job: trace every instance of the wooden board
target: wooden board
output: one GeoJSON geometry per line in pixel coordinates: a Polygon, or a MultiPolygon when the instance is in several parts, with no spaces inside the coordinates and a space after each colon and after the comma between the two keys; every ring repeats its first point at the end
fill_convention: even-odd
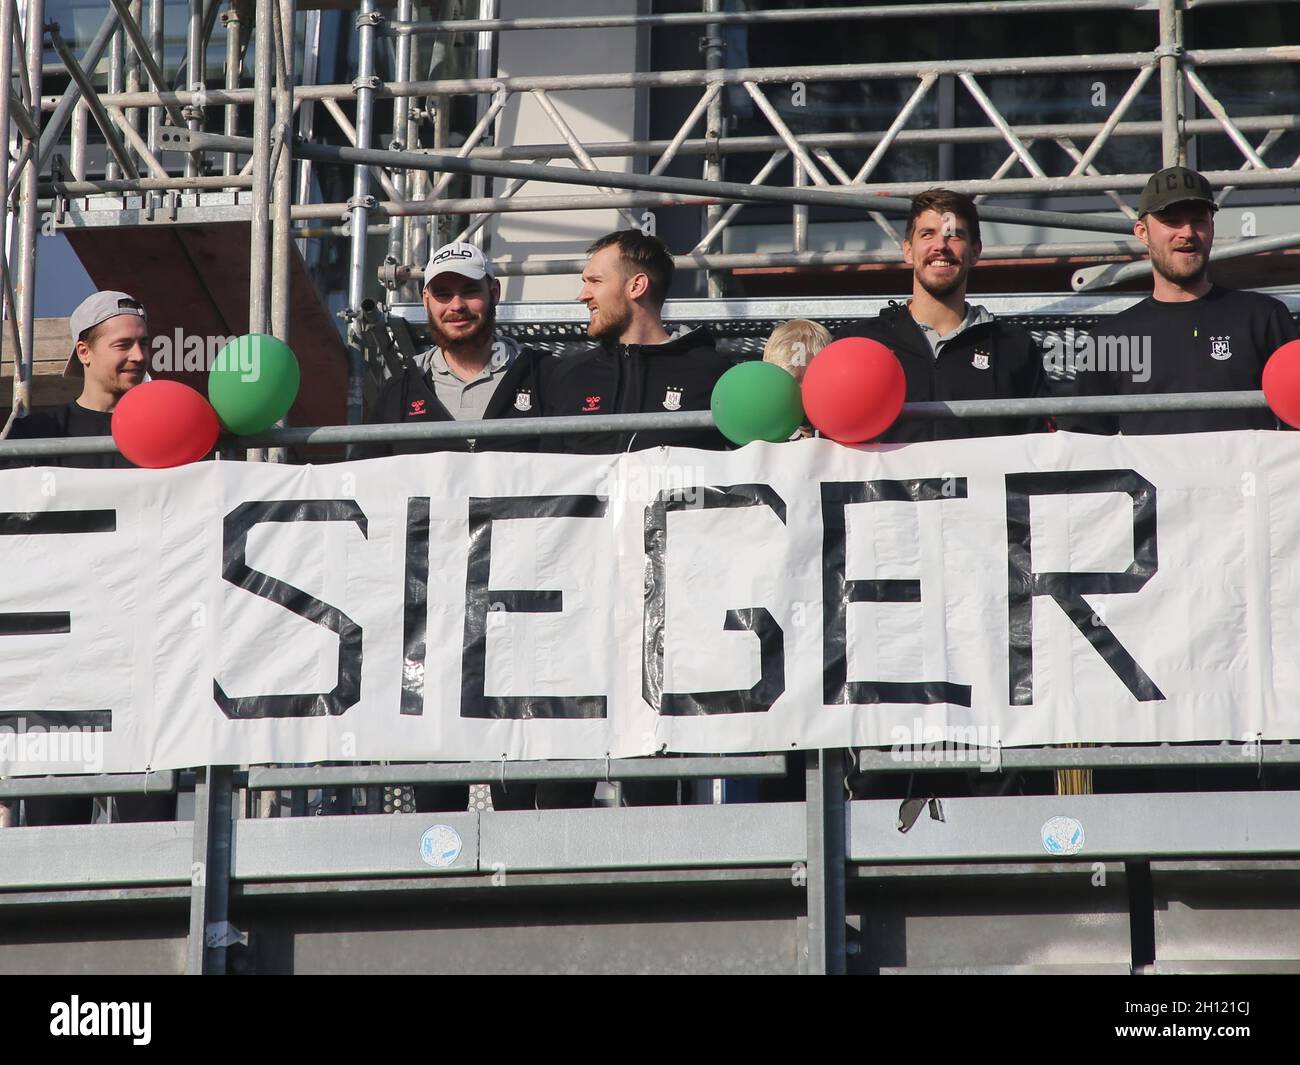
{"type": "MultiPolygon", "coordinates": [[[[33,363],[32,396],[34,407],[57,406],[75,398],[80,392],[80,382],[63,378],[62,373],[72,347],[67,318],[37,319],[34,325],[35,350],[33,363]]],[[[3,330],[3,342],[0,346],[3,362],[0,372],[0,418],[7,418],[12,402],[14,371],[14,359],[10,324],[0,323],[3,330]]]]}
{"type": "MultiPolygon", "coordinates": [[[[126,291],[145,304],[153,337],[197,336],[238,336],[248,330],[249,223],[237,221],[190,226],[91,227],[64,231],[96,287],[126,291]]],[[[289,343],[298,358],[302,374],[299,395],[288,417],[292,425],[342,424],[346,417],[347,351],[295,247],[292,251],[289,343]]],[[[76,397],[81,385],[59,377],[70,346],[65,319],[47,319],[38,326],[37,367],[33,377],[34,406],[54,405],[76,397]]],[[[159,371],[151,366],[151,376],[180,380],[203,392],[206,388],[205,373],[159,371]]],[[[12,358],[6,349],[5,382],[0,384],[0,410],[6,414],[12,397],[12,358]]]]}

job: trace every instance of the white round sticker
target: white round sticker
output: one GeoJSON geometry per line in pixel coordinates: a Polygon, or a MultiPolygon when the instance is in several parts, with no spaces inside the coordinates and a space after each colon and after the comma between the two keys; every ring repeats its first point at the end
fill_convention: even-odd
{"type": "Polygon", "coordinates": [[[420,843],[421,859],[429,866],[446,868],[454,864],[460,855],[463,845],[461,836],[452,826],[439,824],[431,827],[423,833],[420,843]]]}
{"type": "Polygon", "coordinates": [[[1085,833],[1081,822],[1075,818],[1067,816],[1055,816],[1046,821],[1042,826],[1041,835],[1043,846],[1047,853],[1054,856],[1071,856],[1079,853],[1083,848],[1085,841],[1085,833]]]}

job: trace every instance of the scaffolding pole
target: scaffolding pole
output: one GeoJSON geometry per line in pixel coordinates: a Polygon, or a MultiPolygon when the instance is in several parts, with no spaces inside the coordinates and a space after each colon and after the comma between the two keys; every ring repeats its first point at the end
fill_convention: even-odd
{"type": "Polygon", "coordinates": [[[295,19],[295,0],[275,0],[275,53],[276,67],[274,153],[275,167],[271,177],[273,188],[272,269],[271,276],[271,334],[287,343],[289,338],[291,256],[292,252],[291,209],[293,194],[293,125],[294,67],[293,30],[295,19]]]}
{"type": "MultiPolygon", "coordinates": [[[[701,42],[707,71],[718,71],[725,67],[724,43],[721,33],[722,24],[716,21],[705,24],[705,36],[701,42]]],[[[715,83],[708,88],[713,92],[707,107],[705,142],[716,145],[725,133],[723,103],[721,85],[715,83]]],[[[716,151],[705,154],[702,178],[707,181],[721,181],[723,177],[722,157],[716,151]]],[[[705,207],[703,232],[710,233],[717,227],[725,210],[719,203],[705,207]]],[[[706,294],[714,299],[726,294],[722,277],[714,271],[706,271],[706,294]]],[[[710,16],[720,16],[722,7],[721,0],[704,0],[704,12],[710,16]]]]}
{"type": "MultiPolygon", "coordinates": [[[[449,79],[375,85],[373,99],[383,99],[443,95],[491,94],[499,88],[512,92],[705,87],[717,81],[727,85],[786,83],[804,81],[912,80],[928,73],[975,76],[1002,75],[1050,75],[1066,73],[1097,73],[1110,70],[1138,70],[1152,62],[1152,51],[1074,56],[1052,56],[823,65],[807,64],[778,67],[656,71],[573,75],[543,75],[449,79]]],[[[1300,61],[1300,44],[1266,47],[1207,49],[1185,51],[1185,61],[1198,67],[1285,64],[1300,61]]],[[[101,96],[105,104],[124,107],[160,105],[164,98],[187,105],[196,94],[182,89],[168,94],[111,92],[101,96]]],[[[345,83],[301,87],[300,98],[315,100],[352,98],[354,87],[345,83]]],[[[253,104],[256,89],[212,89],[206,92],[207,104],[253,104]]],[[[42,98],[41,107],[47,111],[58,105],[55,98],[42,98]]]]}
{"type": "MultiPolygon", "coordinates": [[[[40,223],[38,199],[38,171],[36,165],[29,165],[21,170],[18,216],[18,265],[14,299],[20,342],[16,357],[21,357],[21,371],[15,373],[14,412],[22,417],[31,407],[30,387],[34,352],[34,310],[37,245],[40,223]]],[[[27,0],[25,49],[20,52],[25,60],[27,78],[24,95],[34,103],[40,99],[44,46],[44,0],[27,0]]],[[[30,116],[34,130],[39,133],[40,113],[34,105],[30,116]]],[[[26,147],[32,155],[38,155],[39,137],[27,140],[26,147]]]]}
{"type": "MultiPolygon", "coordinates": [[[[407,108],[405,101],[394,98],[391,149],[404,150],[415,147],[408,140],[407,108]]],[[[399,36],[394,47],[394,78],[399,81],[410,80],[412,75],[411,58],[411,46],[413,42],[410,36],[399,36]]],[[[408,222],[405,216],[394,220],[389,233],[388,248],[388,259],[393,262],[402,262],[406,240],[408,222]]],[[[397,172],[393,177],[398,195],[395,199],[405,200],[410,198],[410,174],[403,170],[397,172]]],[[[414,8],[414,0],[398,0],[398,19],[404,21],[410,21],[414,8]]]]}
{"type": "MultiPolygon", "coordinates": [[[[617,188],[640,191],[703,195],[732,201],[833,206],[905,217],[910,210],[910,198],[876,196],[851,187],[786,189],[731,182],[713,182],[629,173],[585,170],[457,157],[446,154],[401,152],[300,143],[296,149],[300,157],[324,163],[357,165],[357,182],[368,181],[367,166],[398,167],[436,172],[478,174],[547,182],[617,188]]],[[[1129,235],[1132,227],[1127,219],[1003,207],[983,207],[980,212],[983,220],[1129,235]]],[[[210,134],[190,135],[187,143],[247,151],[247,141],[210,134]]],[[[1068,179],[1078,183],[1099,182],[1107,179],[1080,178],[1068,179]]],[[[1285,181],[1296,175],[1289,171],[1278,171],[1285,181]]],[[[1242,174],[1236,180],[1243,182],[1256,175],[1242,174]]]]}
{"type": "MultiPolygon", "coordinates": [[[[370,173],[367,165],[354,167],[353,194],[349,204],[352,233],[349,262],[347,299],[349,364],[346,406],[348,423],[357,424],[364,418],[363,388],[365,371],[364,346],[357,330],[365,285],[368,216],[374,198],[370,193],[370,173]]],[[[354,85],[356,96],[356,151],[367,151],[371,142],[374,101],[380,80],[374,74],[377,15],[374,0],[362,0],[356,23],[359,31],[358,76],[354,85]]]]}
{"type": "MultiPolygon", "coordinates": [[[[226,31],[226,46],[225,87],[227,91],[237,90],[241,73],[244,35],[238,7],[235,0],[231,0],[229,8],[222,16],[226,31]]],[[[235,105],[227,105],[224,109],[223,131],[230,137],[238,134],[238,113],[235,105]]],[[[239,166],[235,152],[227,152],[223,157],[223,173],[227,175],[238,175],[239,166]]]]}
{"type": "MultiPolygon", "coordinates": [[[[6,89],[0,93],[0,127],[4,140],[3,157],[0,161],[0,240],[4,241],[0,249],[0,302],[5,320],[2,324],[12,337],[11,346],[15,369],[13,387],[13,402],[9,418],[0,430],[0,440],[6,438],[19,411],[25,411],[22,345],[16,325],[16,306],[9,294],[12,289],[9,253],[10,214],[9,209],[9,167],[10,113],[12,107],[23,107],[21,100],[15,100],[8,87],[12,85],[12,66],[14,35],[17,22],[15,5],[8,0],[0,0],[0,86],[6,89]]],[[[12,808],[0,802],[0,828],[7,824],[12,815],[12,808]]]]}
{"type": "Polygon", "coordinates": [[[270,328],[271,270],[271,220],[269,211],[272,176],[270,155],[275,59],[274,10],[277,0],[256,0],[254,36],[255,54],[255,82],[254,127],[252,142],[245,141],[243,150],[251,154],[253,165],[253,191],[250,242],[249,332],[267,334],[270,328]]]}
{"type": "Polygon", "coordinates": [[[1179,120],[1178,95],[1179,65],[1183,50],[1177,34],[1175,0],[1159,0],[1159,45],[1156,52],[1160,70],[1162,165],[1166,167],[1177,165],[1185,159],[1185,152],[1181,144],[1178,126],[1179,120]]]}
{"type": "Polygon", "coordinates": [[[712,7],[701,14],[691,13],[482,19],[415,22],[400,20],[391,24],[382,32],[391,36],[454,34],[466,32],[548,30],[566,31],[596,28],[652,28],[727,25],[766,25],[792,23],[911,18],[937,19],[1020,14],[1101,13],[1115,11],[1151,12],[1151,0],[972,0],[968,2],[916,3],[885,7],[846,6],[798,10],[739,11],[715,14],[712,7]]]}
{"type": "MultiPolygon", "coordinates": [[[[186,67],[191,92],[197,94],[197,98],[192,97],[184,117],[189,129],[196,131],[202,130],[205,106],[206,72],[206,37],[204,31],[204,0],[188,0],[186,67]]],[[[201,171],[201,154],[195,153],[185,162],[185,176],[197,176],[201,171]]]]}

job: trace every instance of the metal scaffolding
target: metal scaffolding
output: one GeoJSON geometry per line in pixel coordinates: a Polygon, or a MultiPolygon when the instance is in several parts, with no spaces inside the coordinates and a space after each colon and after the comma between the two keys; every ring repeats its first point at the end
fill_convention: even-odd
{"type": "MultiPolygon", "coordinates": [[[[714,297],[729,270],[769,266],[847,266],[890,261],[900,235],[888,219],[904,212],[905,198],[935,183],[874,181],[893,150],[915,145],[1003,144],[1008,155],[991,175],[965,174],[944,184],[980,197],[986,220],[1130,236],[1131,196],[1148,175],[1099,172],[1096,160],[1117,138],[1158,140],[1165,165],[1184,160],[1192,138],[1224,135],[1242,156],[1240,169],[1208,172],[1224,202],[1241,189],[1291,188],[1300,182],[1300,160],[1280,157],[1274,147],[1300,125],[1299,114],[1236,115],[1212,86],[1218,69],[1300,62],[1300,43],[1281,42],[1264,48],[1185,48],[1197,11],[1261,0],[1016,0],[733,12],[707,0],[699,13],[419,21],[413,0],[386,11],[361,0],[354,21],[358,76],[349,84],[318,82],[322,13],[298,15],[292,0],[190,0],[178,70],[162,70],[163,0],[115,0],[82,56],[74,56],[38,0],[0,6],[0,36],[14,44],[1,59],[17,89],[0,100],[0,123],[9,133],[10,159],[0,196],[6,214],[5,303],[15,334],[14,408],[19,417],[30,407],[33,286],[42,212],[50,212],[58,228],[129,221],[182,225],[205,219],[246,220],[250,226],[250,329],[286,335],[291,242],[347,239],[344,307],[350,353],[347,418],[361,420],[365,369],[360,308],[378,282],[398,299],[410,299],[440,218],[449,221],[440,236],[479,240],[493,218],[513,213],[702,206],[697,242],[676,258],[680,269],[706,271],[714,297]],[[1149,19],[1151,49],[1109,54],[752,67],[729,66],[720,35],[730,27],[1057,15],[1064,17],[1130,12],[1149,19]],[[498,76],[489,61],[496,36],[605,28],[663,29],[701,28],[700,69],[591,74],[498,76]],[[698,90],[698,97],[671,139],[582,143],[554,97],[610,88],[698,90]],[[1097,123],[1019,124],[1008,120],[989,93],[988,78],[1131,71],[1131,81],[1097,123]],[[797,134],[781,115],[773,94],[788,84],[847,82],[914,84],[885,129],[797,134]],[[791,209],[788,248],[729,252],[720,243],[747,203],[784,203],[791,209]],[[857,214],[886,235],[884,247],[810,249],[808,208],[829,204],[857,214]],[[504,108],[522,96],[533,98],[559,139],[546,144],[501,144],[496,136],[504,108]],[[909,128],[919,109],[945,86],[974,102],[986,125],[909,128]],[[472,41],[471,76],[417,79],[427,43],[472,41]],[[745,93],[770,134],[730,136],[724,114],[728,86],[745,93]],[[312,202],[314,166],[350,166],[352,195],[346,201],[312,202]],[[449,153],[447,117],[454,96],[478,100],[473,126],[449,153]],[[507,179],[493,195],[451,196],[455,174],[507,179]],[[1064,197],[1068,210],[1042,213],[990,201],[1029,196],[1064,197]],[[723,181],[727,161],[744,155],[767,160],[750,182],[723,181]],[[535,181],[589,185],[590,195],[519,195],[535,181]],[[212,77],[206,60],[219,15],[225,32],[223,77],[212,77]],[[109,148],[102,174],[86,173],[91,123],[109,148]],[[1144,93],[1160,104],[1158,121],[1129,118],[1144,93]],[[62,72],[71,82],[61,96],[42,95],[43,80],[62,72]],[[70,167],[48,169],[70,124],[70,167]],[[602,170],[599,159],[631,156],[632,173],[602,170]],[[698,160],[700,178],[668,177],[669,167],[698,160]],[[391,54],[391,82],[379,79],[380,57],[391,54]],[[1096,212],[1098,194],[1114,202],[1115,214],[1096,212]],[[788,160],[790,185],[772,184],[788,160]],[[372,233],[388,238],[378,262],[372,233]],[[46,64],[47,40],[59,62],[46,64]],[[1194,100],[1207,118],[1189,115],[1194,100]]],[[[986,247],[985,258],[1045,261],[1069,256],[1111,260],[1139,250],[1130,240],[1056,240],[986,247]]],[[[578,272],[580,257],[502,261],[503,276],[578,272]]],[[[1144,268],[1102,263],[1075,276],[1080,291],[1115,284],[1144,268]]],[[[1300,245],[1295,234],[1221,244],[1217,255],[1238,256],[1300,245]]]]}
{"type": "MultiPolygon", "coordinates": [[[[0,174],[4,327],[14,361],[13,420],[30,410],[35,341],[34,290],[41,231],[96,226],[184,226],[207,220],[249,227],[249,328],[288,340],[292,256],[312,241],[346,240],[347,426],[281,429],[244,441],[253,457],[279,458],[276,447],[349,441],[536,433],[536,422],[361,427],[367,348],[376,295],[412,302],[429,248],[448,238],[483,240],[493,219],[516,213],[688,206],[701,208],[695,242],[676,257],[678,268],[705,272],[711,297],[723,296],[728,271],[747,267],[855,265],[897,261],[895,219],[907,213],[907,197],[938,182],[880,180],[891,153],[907,147],[995,144],[1007,154],[991,174],[965,174],[944,184],[979,197],[984,220],[1081,233],[1083,237],[987,246],[984,258],[1046,261],[1072,257],[1107,260],[1074,278],[1079,291],[1117,284],[1145,268],[1109,260],[1134,257],[1130,202],[1148,174],[1100,172],[1102,151],[1120,139],[1156,143],[1164,165],[1184,162],[1194,138],[1225,136],[1241,156],[1240,168],[1207,171],[1224,204],[1240,189],[1293,189],[1300,181],[1300,159],[1278,155],[1277,145],[1300,125],[1300,113],[1233,115],[1233,99],[1214,86],[1220,70],[1300,61],[1300,41],[1248,48],[1185,48],[1189,27],[1202,10],[1263,0],[991,0],[732,12],[709,0],[693,13],[421,21],[414,0],[381,9],[375,0],[359,0],[355,16],[356,80],[321,82],[322,12],[282,0],[188,0],[180,62],[166,69],[164,0],[112,0],[102,23],[78,56],[46,15],[44,0],[0,0],[0,121],[8,148],[0,174]],[[753,67],[729,65],[721,34],[729,26],[1094,14],[1130,12],[1149,20],[1149,47],[1123,53],[753,67]],[[490,60],[501,33],[698,27],[700,68],[565,76],[499,75],[490,60]],[[1122,71],[1128,85],[1096,122],[1017,123],[998,108],[989,78],[1122,71]],[[556,97],[606,89],[697,93],[672,137],[583,143],[556,97]],[[805,133],[794,131],[773,101],[780,88],[793,83],[865,82],[901,85],[903,101],[881,130],[805,133]],[[749,204],[789,209],[788,246],[762,252],[728,252],[722,242],[749,204]],[[830,208],[879,228],[886,248],[810,249],[809,211],[830,208]],[[500,144],[500,120],[508,105],[533,99],[556,137],[542,144],[500,144]],[[433,42],[472,42],[472,75],[423,79],[433,42]],[[908,125],[943,93],[968,99],[987,122],[958,126],[951,106],[928,128],[908,125]],[[760,135],[732,135],[725,118],[729,87],[744,95],[767,125],[760,135]],[[313,200],[321,167],[351,167],[347,200],[313,200]],[[451,101],[473,96],[473,119],[459,144],[450,138],[451,101]],[[534,182],[590,186],[589,195],[521,195],[534,182]],[[746,155],[761,161],[751,181],[727,180],[728,163],[746,155]],[[1060,197],[1062,210],[1036,210],[1000,200],[1060,197]],[[1159,103],[1156,120],[1129,117],[1143,98],[1159,103]],[[92,166],[92,124],[107,147],[102,167],[92,166]],[[601,159],[633,159],[632,172],[602,169],[601,159]],[[207,60],[225,32],[219,77],[207,60]],[[457,174],[472,178],[468,197],[452,187],[457,174]],[[57,97],[44,91],[53,79],[69,84],[57,97]],[[698,177],[669,176],[689,163],[698,177]],[[67,163],[55,161],[67,132],[67,163]]],[[[232,839],[255,832],[232,818],[239,790],[510,779],[609,778],[608,762],[543,765],[278,769],[209,767],[194,771],[193,859],[208,875],[188,883],[190,971],[225,971],[231,883],[258,877],[233,868],[232,839]]],[[[845,867],[875,853],[856,835],[843,793],[844,751],[810,752],[803,772],[808,794],[791,852],[809,872],[801,955],[807,972],[845,970],[845,867]]],[[[1005,752],[1006,766],[1023,769],[1240,763],[1240,748],[1005,752]]],[[[784,757],[616,764],[626,776],[782,776],[784,757]]],[[[0,781],[0,801],[23,796],[178,788],[179,774],[80,781],[0,781]]],[[[1264,406],[1260,393],[1077,400],[1076,410],[1264,406]]],[[[1060,399],[911,406],[907,416],[946,418],[1062,410],[1060,399]]],[[[103,440],[0,442],[0,458],[114,450],[103,440]]],[[[588,431],[706,424],[703,413],[581,420],[588,431]]],[[[1300,233],[1220,242],[1216,259],[1300,247],[1300,233]]],[[[502,276],[578,272],[583,261],[575,256],[499,263],[502,276]]],[[[1228,855],[1295,852],[1226,835],[1189,853],[1228,855]]],[[[1260,764],[1300,764],[1294,749],[1258,746],[1260,764]]],[[[858,771],[889,769],[883,754],[861,752],[858,771]]],[[[340,859],[335,876],[373,876],[374,869],[340,859]]],[[[319,875],[285,867],[266,878],[319,875]]]]}

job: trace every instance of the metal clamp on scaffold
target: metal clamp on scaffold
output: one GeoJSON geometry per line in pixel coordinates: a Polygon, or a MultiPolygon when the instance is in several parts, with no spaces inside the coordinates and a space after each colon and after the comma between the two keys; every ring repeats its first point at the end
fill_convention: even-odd
{"type": "MultiPolygon", "coordinates": [[[[192,131],[182,127],[164,125],[158,128],[158,151],[187,152],[200,147],[194,135],[200,131],[192,131]]],[[[251,150],[251,137],[247,141],[251,150]]]]}
{"type": "Polygon", "coordinates": [[[378,281],[387,289],[395,289],[404,281],[409,279],[409,275],[398,275],[401,266],[395,258],[388,256],[378,270],[378,281]]]}

